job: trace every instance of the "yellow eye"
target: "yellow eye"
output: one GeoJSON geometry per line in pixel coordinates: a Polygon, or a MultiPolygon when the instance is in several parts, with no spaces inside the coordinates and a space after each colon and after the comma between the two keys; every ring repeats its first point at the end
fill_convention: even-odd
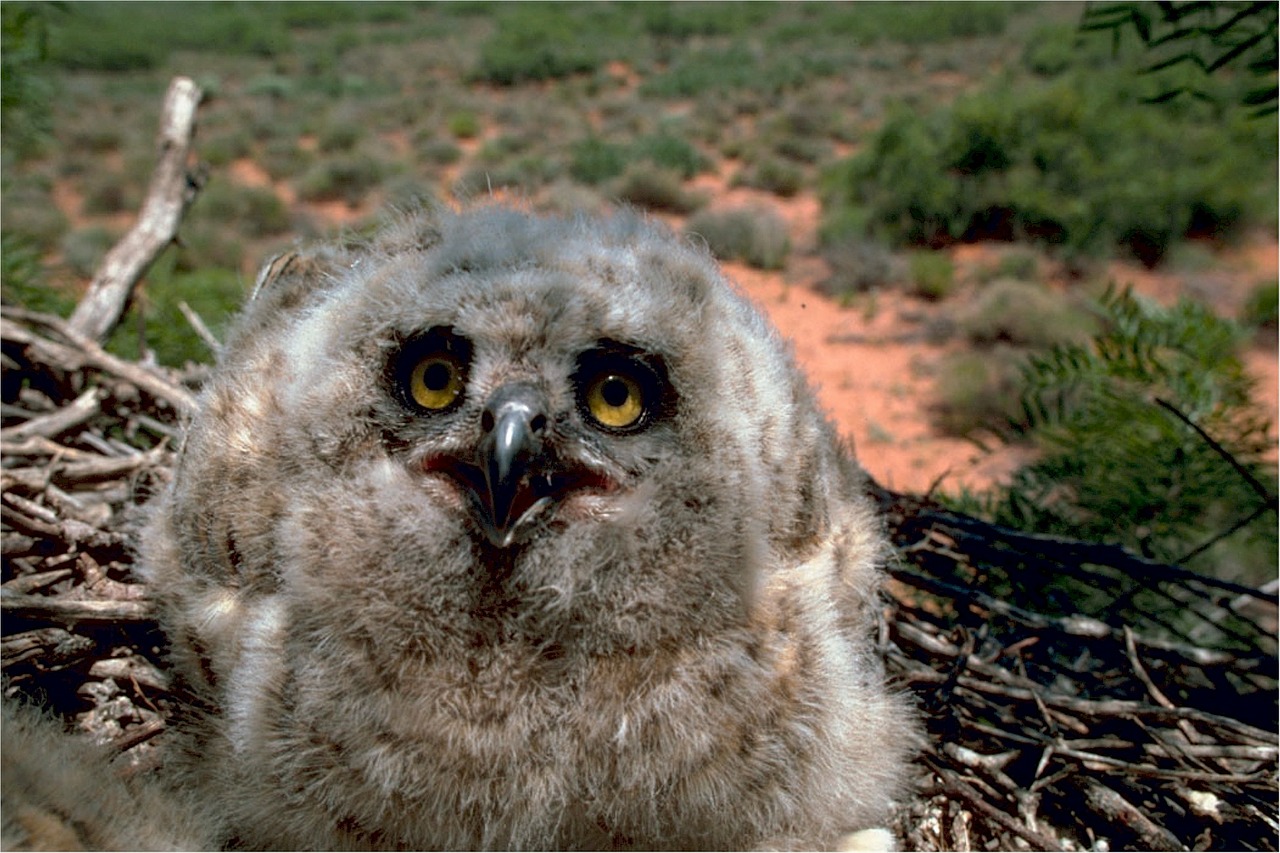
{"type": "Polygon", "coordinates": [[[409,389],[412,399],[423,408],[431,410],[442,410],[453,404],[461,395],[463,388],[463,375],[459,364],[450,354],[440,354],[425,357],[415,365],[409,376],[409,389]]]}
{"type": "Polygon", "coordinates": [[[586,390],[585,399],[586,407],[590,415],[603,426],[616,429],[626,428],[638,423],[645,411],[644,391],[636,379],[617,373],[604,373],[593,380],[586,390]]]}

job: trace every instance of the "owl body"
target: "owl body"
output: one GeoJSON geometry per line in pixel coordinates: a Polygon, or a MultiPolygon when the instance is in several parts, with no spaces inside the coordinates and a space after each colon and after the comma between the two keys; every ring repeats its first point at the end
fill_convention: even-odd
{"type": "Polygon", "coordinates": [[[864,476],[843,450],[779,337],[724,279],[707,253],[628,213],[602,220],[545,218],[497,207],[411,218],[365,246],[288,255],[268,267],[205,393],[169,491],[159,499],[144,537],[143,562],[162,603],[179,671],[208,707],[191,748],[190,783],[208,788],[234,846],[348,848],[723,848],[832,846],[846,832],[884,823],[917,734],[906,702],[886,689],[872,641],[885,539],[864,491],[864,476]]]}

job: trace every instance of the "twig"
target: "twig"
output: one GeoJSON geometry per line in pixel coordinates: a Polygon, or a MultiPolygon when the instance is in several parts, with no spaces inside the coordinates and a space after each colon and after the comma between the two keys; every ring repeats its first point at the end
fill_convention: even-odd
{"type": "Polygon", "coordinates": [[[178,301],[178,308],[193,329],[215,356],[221,352],[222,345],[203,320],[185,301],[178,301]]]}
{"type": "Polygon", "coordinates": [[[200,189],[203,178],[187,169],[197,107],[203,94],[193,81],[185,77],[176,77],[171,81],[163,106],[158,144],[159,160],[137,222],[128,234],[108,252],[69,321],[71,327],[90,339],[100,342],[105,340],[117,324],[129,301],[135,285],[161,251],[175,239],[180,220],[200,189]]]}

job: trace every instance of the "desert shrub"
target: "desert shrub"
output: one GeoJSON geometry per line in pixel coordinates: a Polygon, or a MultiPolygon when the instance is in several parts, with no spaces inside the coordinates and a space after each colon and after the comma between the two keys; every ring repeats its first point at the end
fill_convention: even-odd
{"type": "Polygon", "coordinates": [[[555,4],[529,2],[502,9],[496,33],[481,47],[479,61],[474,72],[474,78],[500,85],[513,85],[524,81],[560,78],[574,74],[594,71],[602,64],[596,34],[590,34],[589,14],[583,6],[569,11],[555,4]]]}
{"type": "Polygon", "coordinates": [[[48,40],[51,19],[58,11],[52,4],[9,2],[0,5],[0,124],[5,130],[0,136],[0,147],[6,155],[21,158],[40,155],[50,139],[52,127],[50,106],[54,97],[54,85],[49,73],[48,40]]]}
{"type": "Polygon", "coordinates": [[[112,214],[132,209],[138,205],[140,201],[129,182],[121,173],[98,169],[85,178],[83,208],[84,213],[92,215],[112,214]]]}
{"type": "Polygon", "coordinates": [[[357,118],[340,116],[331,118],[321,129],[317,135],[317,145],[319,150],[324,153],[349,152],[356,146],[365,133],[357,118]]]}
{"type": "Polygon", "coordinates": [[[764,156],[741,171],[734,179],[735,184],[752,187],[770,192],[781,197],[792,197],[803,187],[804,173],[801,168],[776,157],[764,156]]]}
{"type": "Polygon", "coordinates": [[[76,275],[85,278],[91,278],[106,253],[118,238],[110,231],[103,226],[89,226],[68,232],[61,241],[61,249],[63,260],[76,275]]]}
{"type": "Polygon", "coordinates": [[[1092,315],[1069,297],[1039,285],[1013,279],[1001,279],[989,284],[961,314],[958,321],[959,328],[969,341],[980,346],[1007,344],[1035,349],[1047,349],[1060,344],[1080,343],[1089,339],[1098,329],[1097,322],[1092,315]]]}
{"type": "Polygon", "coordinates": [[[470,139],[476,137],[480,131],[480,119],[473,111],[464,110],[451,114],[447,121],[449,132],[455,137],[461,139],[470,139]]]}
{"type": "Polygon", "coordinates": [[[659,166],[677,173],[682,178],[687,179],[704,170],[707,166],[706,158],[693,146],[682,138],[665,132],[653,135],[640,137],[630,147],[630,154],[633,159],[647,160],[659,166]]]}
{"type": "Polygon", "coordinates": [[[259,163],[274,180],[282,180],[296,177],[305,174],[312,166],[315,160],[315,154],[300,147],[296,138],[279,137],[268,140],[264,145],[259,163]]]}
{"type": "Polygon", "coordinates": [[[40,249],[22,238],[5,232],[0,238],[0,299],[6,304],[20,305],[32,310],[68,316],[77,304],[73,295],[49,284],[41,260],[40,249]]]}
{"type": "Polygon", "coordinates": [[[6,187],[0,200],[0,223],[5,233],[41,251],[52,251],[68,227],[68,222],[53,202],[48,190],[31,183],[16,183],[6,187]]]}
{"type": "Polygon", "coordinates": [[[263,57],[274,57],[286,50],[290,43],[288,31],[278,17],[278,9],[268,6],[246,6],[224,3],[149,4],[141,7],[131,3],[103,2],[99,3],[68,3],[53,25],[50,35],[50,56],[55,63],[66,69],[114,72],[144,70],[159,67],[173,50],[205,50],[263,57]]]}
{"type": "Polygon", "coordinates": [[[620,199],[641,207],[678,213],[689,213],[706,203],[706,198],[685,190],[679,172],[658,167],[648,163],[636,163],[627,168],[614,187],[614,194],[620,199]]]}
{"type": "Polygon", "coordinates": [[[1240,316],[1241,323],[1248,328],[1275,333],[1280,319],[1280,287],[1275,280],[1258,284],[1252,288],[1241,309],[1240,316]]]}
{"type": "Polygon", "coordinates": [[[945,361],[936,378],[937,401],[932,408],[931,415],[936,428],[945,435],[977,439],[993,436],[1015,438],[1025,424],[1019,398],[1022,386],[1021,366],[1026,356],[1022,351],[1006,346],[1000,346],[987,351],[962,353],[945,361]]]}
{"type": "Polygon", "coordinates": [[[264,187],[245,187],[226,181],[213,180],[197,198],[190,213],[191,221],[197,224],[209,222],[232,228],[247,237],[281,234],[288,230],[291,224],[287,208],[273,191],[264,187]]]}
{"type": "Polygon", "coordinates": [[[1125,65],[1106,72],[1075,72],[1047,82],[997,86],[965,97],[933,113],[902,109],[894,111],[862,152],[834,169],[829,177],[828,216],[839,217],[849,208],[861,209],[868,228],[900,244],[923,244],[987,238],[1020,238],[1062,246],[1070,252],[1102,253],[1123,246],[1148,264],[1158,262],[1172,241],[1190,234],[1224,234],[1243,221],[1274,221],[1276,127],[1235,113],[1224,119],[1207,108],[1142,104],[1125,65]]]}
{"type": "Polygon", "coordinates": [[[248,132],[238,129],[212,136],[202,141],[199,146],[200,156],[209,164],[216,167],[228,165],[236,160],[249,156],[252,152],[252,139],[248,132]]]}
{"type": "Polygon", "coordinates": [[[331,158],[319,162],[304,174],[299,182],[299,195],[306,200],[343,200],[350,204],[357,204],[389,174],[387,163],[368,155],[355,153],[331,158]]]}
{"type": "Polygon", "coordinates": [[[1237,357],[1241,329],[1189,301],[1164,310],[1127,293],[1109,292],[1098,305],[1105,318],[1100,332],[1088,343],[1067,345],[1030,359],[1020,386],[1030,437],[1039,450],[1038,460],[1018,470],[1007,487],[957,503],[1000,523],[1032,531],[1119,543],[1153,559],[1205,568],[1252,584],[1275,575],[1275,466],[1266,456],[1275,447],[1267,420],[1251,407],[1252,383],[1237,357]],[[1218,535],[1234,530],[1227,541],[1217,542],[1218,535]]]}
{"type": "Polygon", "coordinates": [[[627,152],[624,146],[608,142],[595,136],[582,139],[573,145],[570,152],[570,174],[576,180],[589,185],[595,185],[619,176],[625,169],[627,162],[627,152]]]}
{"type": "Polygon", "coordinates": [[[686,226],[687,231],[704,239],[714,255],[723,260],[740,260],[754,267],[765,269],[778,269],[782,267],[790,250],[790,245],[785,222],[773,211],[761,208],[742,208],[727,210],[705,210],[691,217],[686,226]]]}
{"type": "Polygon", "coordinates": [[[933,301],[942,299],[950,295],[954,288],[955,280],[954,266],[950,258],[946,254],[926,251],[912,253],[908,261],[911,283],[911,292],[918,297],[933,301]]]}
{"type": "Polygon", "coordinates": [[[882,242],[862,237],[849,237],[845,239],[823,241],[820,252],[831,268],[831,275],[818,284],[819,289],[833,296],[844,297],[855,293],[884,288],[906,278],[907,273],[902,259],[882,242]]]}
{"type": "Polygon", "coordinates": [[[462,159],[463,151],[458,145],[448,140],[430,140],[420,145],[419,156],[422,161],[435,165],[441,166],[450,165],[462,159]]]}

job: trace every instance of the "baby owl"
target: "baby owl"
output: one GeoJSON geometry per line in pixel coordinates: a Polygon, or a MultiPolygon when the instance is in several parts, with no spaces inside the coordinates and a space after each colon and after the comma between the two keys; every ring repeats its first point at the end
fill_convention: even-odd
{"type": "Polygon", "coordinates": [[[543,217],[494,206],[409,217],[365,245],[286,254],[268,266],[206,389],[169,490],[157,500],[144,536],[142,564],[160,599],[178,670],[203,707],[181,781],[200,791],[221,822],[219,844],[267,848],[810,848],[838,846],[846,833],[885,824],[918,735],[907,700],[888,690],[872,644],[886,540],[865,491],[865,475],[847,455],[778,334],[726,281],[707,252],[628,212],[601,219],[543,217]]]}

